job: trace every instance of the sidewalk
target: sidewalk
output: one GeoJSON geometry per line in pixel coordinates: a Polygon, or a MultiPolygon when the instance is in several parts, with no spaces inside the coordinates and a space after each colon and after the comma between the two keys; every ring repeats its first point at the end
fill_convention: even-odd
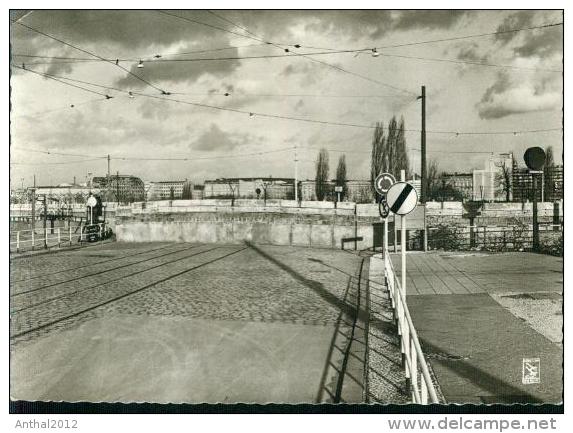
{"type": "MultiPolygon", "coordinates": [[[[449,403],[558,403],[562,401],[563,379],[563,350],[560,344],[551,341],[531,326],[524,317],[519,317],[494,300],[500,296],[519,293],[553,292],[557,295],[562,292],[562,259],[526,253],[468,255],[435,252],[408,255],[408,271],[407,288],[409,308],[425,353],[438,379],[442,392],[449,403]],[[524,358],[540,358],[540,383],[522,384],[524,358]]],[[[392,256],[395,269],[400,270],[399,256],[392,256]]],[[[536,297],[530,296],[533,303],[536,297]]]]}

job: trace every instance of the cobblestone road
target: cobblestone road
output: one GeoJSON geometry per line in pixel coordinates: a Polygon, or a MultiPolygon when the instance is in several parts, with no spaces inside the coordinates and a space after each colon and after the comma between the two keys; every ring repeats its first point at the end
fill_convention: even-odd
{"type": "Polygon", "coordinates": [[[98,314],[144,314],[204,318],[220,320],[243,320],[324,325],[335,323],[340,310],[338,303],[342,299],[349,280],[356,271],[360,259],[354,255],[337,251],[266,246],[262,247],[216,246],[181,244],[123,244],[119,243],[83,250],[14,260],[11,267],[11,333],[12,337],[35,332],[35,328],[42,328],[42,336],[54,321],[60,326],[63,318],[85,314],[87,319],[94,310],[98,314]],[[135,292],[115,302],[114,298],[135,292]]]}
{"type": "MultiPolygon", "coordinates": [[[[280,385],[286,394],[275,394],[286,401],[328,401],[337,385],[336,374],[342,363],[344,350],[332,350],[332,340],[339,349],[347,346],[349,314],[352,310],[362,258],[352,253],[333,250],[276,246],[177,244],[137,244],[109,243],[77,250],[12,259],[10,273],[10,332],[14,366],[12,382],[28,398],[88,399],[95,398],[129,401],[134,397],[111,378],[105,390],[113,390],[113,394],[104,394],[101,385],[81,383],[70,373],[55,383],[51,371],[87,370],[100,377],[107,377],[91,359],[92,355],[101,362],[122,365],[129,361],[129,354],[117,358],[123,340],[135,345],[131,350],[136,353],[158,338],[152,334],[147,342],[141,334],[149,333],[150,323],[156,323],[163,334],[173,332],[180,334],[186,329],[194,329],[192,338],[185,343],[173,343],[177,350],[183,350],[181,357],[194,355],[207,365],[214,363],[207,353],[212,349],[206,337],[243,339],[248,346],[264,335],[272,352],[292,349],[281,356],[291,360],[278,370],[270,369],[266,380],[280,385]],[[54,351],[44,363],[36,363],[46,355],[47,347],[54,351]],[[32,370],[38,374],[36,381],[28,381],[32,370]],[[136,328],[145,323],[145,331],[130,328],[130,322],[136,328]],[[228,337],[219,334],[219,329],[229,329],[228,337]],[[108,341],[104,345],[89,349],[98,341],[108,341]],[[245,325],[248,333],[237,333],[245,325]],[[289,344],[281,340],[280,335],[285,335],[289,344]]],[[[265,402],[265,391],[247,393],[248,385],[236,383],[234,398],[265,402]]],[[[259,363],[261,369],[269,370],[266,353],[241,356],[241,363],[259,363]]],[[[215,392],[217,386],[234,387],[226,383],[202,390],[205,401],[216,401],[220,396],[215,392]]],[[[165,384],[162,393],[151,395],[159,401],[177,401],[165,384]]],[[[136,383],[145,383],[145,370],[132,370],[136,383]]],[[[200,377],[215,381],[223,377],[220,369],[215,376],[188,376],[195,381],[200,377]]],[[[233,344],[229,339],[225,356],[233,359],[238,355],[228,351],[233,344]]],[[[187,370],[187,363],[177,367],[178,358],[172,371],[187,370]]],[[[197,401],[197,395],[181,397],[182,401],[197,401]]],[[[152,400],[147,389],[140,389],[141,394],[152,400]]],[[[271,390],[275,384],[260,384],[271,390]]],[[[190,390],[197,391],[198,384],[190,385],[190,390]]],[[[167,385],[174,375],[163,380],[167,385]]],[[[160,361],[150,359],[151,366],[160,361]]],[[[255,380],[247,374],[244,380],[255,380]]],[[[165,356],[157,351],[157,359],[165,356]]]]}

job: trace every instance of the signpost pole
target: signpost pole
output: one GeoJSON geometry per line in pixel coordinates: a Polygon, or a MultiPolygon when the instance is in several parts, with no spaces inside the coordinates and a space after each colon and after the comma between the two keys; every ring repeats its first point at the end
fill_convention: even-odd
{"type": "Polygon", "coordinates": [[[386,255],[388,251],[388,217],[384,218],[384,246],[383,244],[384,255],[386,255]]]}
{"type": "MultiPolygon", "coordinates": [[[[406,215],[401,215],[401,268],[401,282],[402,292],[404,296],[406,300],[406,274],[407,270],[406,263],[406,215]]],[[[409,359],[408,355],[409,351],[409,330],[407,326],[404,326],[401,338],[402,363],[406,371],[406,385],[408,389],[410,385],[410,373],[406,364],[406,359],[409,359]]],[[[405,171],[401,169],[401,181],[405,183],[405,171]]],[[[403,316],[403,310],[401,307],[400,311],[400,315],[403,316]]],[[[400,317],[401,324],[405,318],[400,317]]]]}
{"type": "Polygon", "coordinates": [[[537,191],[537,174],[532,172],[533,200],[532,204],[533,210],[533,231],[532,248],[535,252],[539,251],[539,237],[538,214],[537,191]]]}

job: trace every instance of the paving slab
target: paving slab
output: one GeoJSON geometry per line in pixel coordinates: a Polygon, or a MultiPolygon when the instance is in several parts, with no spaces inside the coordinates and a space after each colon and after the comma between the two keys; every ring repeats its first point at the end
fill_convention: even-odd
{"type": "Polygon", "coordinates": [[[562,347],[553,343],[504,308],[486,293],[461,295],[421,295],[408,297],[408,304],[425,353],[428,357],[436,375],[442,391],[448,402],[463,403],[512,403],[521,402],[540,403],[544,402],[557,403],[562,402],[563,360],[562,347]],[[540,358],[540,383],[526,385],[522,383],[524,358],[540,358]]]}
{"type": "MultiPolygon", "coordinates": [[[[562,325],[563,262],[561,258],[529,253],[469,253],[439,252],[417,253],[408,253],[407,290],[409,307],[417,330],[445,397],[449,402],[472,403],[561,402],[563,369],[562,325]],[[540,358],[541,382],[537,384],[523,384],[523,358],[540,358]]],[[[391,257],[396,273],[401,274],[401,256],[394,253],[391,257]]]]}

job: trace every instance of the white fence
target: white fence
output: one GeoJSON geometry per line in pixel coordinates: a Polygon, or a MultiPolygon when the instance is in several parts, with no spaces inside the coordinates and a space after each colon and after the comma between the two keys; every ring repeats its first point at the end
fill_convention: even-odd
{"type": "MultiPolygon", "coordinates": [[[[75,241],[80,243],[87,241],[88,234],[82,232],[82,227],[79,225],[73,226],[71,225],[67,228],[60,227],[52,229],[48,227],[35,230],[22,230],[10,232],[10,251],[20,252],[24,250],[33,250],[39,248],[60,247],[64,245],[72,245],[75,241]]],[[[99,238],[103,240],[103,233],[105,228],[103,223],[99,223],[99,238]]]]}
{"type": "Polygon", "coordinates": [[[405,375],[411,394],[411,399],[413,403],[424,404],[440,402],[437,395],[435,386],[430,375],[428,367],[407,305],[406,298],[395,272],[387,249],[385,249],[383,255],[384,269],[388,289],[400,339],[401,353],[403,354],[405,375]]]}

